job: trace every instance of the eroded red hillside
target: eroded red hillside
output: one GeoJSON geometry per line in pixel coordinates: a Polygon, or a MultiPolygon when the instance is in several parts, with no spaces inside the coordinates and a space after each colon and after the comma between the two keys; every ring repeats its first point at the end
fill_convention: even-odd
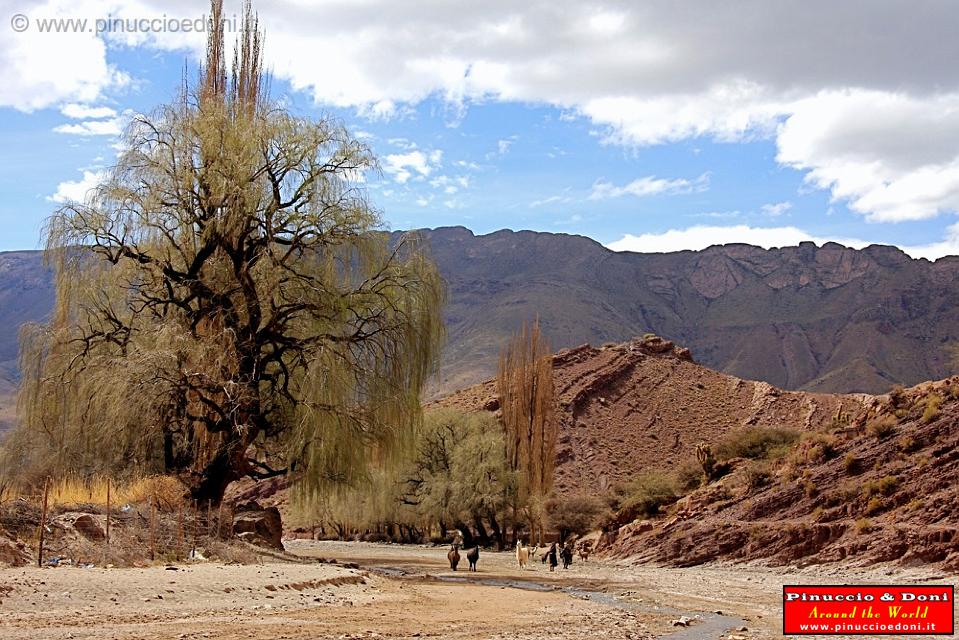
{"type": "Polygon", "coordinates": [[[930,383],[869,401],[846,428],[834,429],[801,442],[788,456],[773,463],[751,460],[733,461],[734,472],[693,492],[668,509],[663,517],[634,522],[604,535],[600,552],[641,562],[687,566],[714,560],[748,561],[761,559],[774,564],[807,564],[839,562],[852,567],[888,561],[905,566],[933,564],[953,573],[959,569],[959,377],[930,383]],[[757,470],[770,473],[764,482],[755,482],[757,470]]]}
{"type": "MultiPolygon", "coordinates": [[[[692,458],[695,445],[701,441],[715,442],[729,431],[754,426],[815,430],[827,427],[840,409],[846,413],[857,411],[871,397],[863,395],[834,395],[783,391],[763,382],[746,381],[711,370],[695,363],[688,351],[656,336],[599,348],[586,345],[558,352],[553,359],[556,408],[560,432],[557,454],[556,487],[560,492],[603,491],[644,471],[669,469],[692,458]]],[[[470,411],[499,408],[493,380],[460,391],[433,404],[470,411]]]]}

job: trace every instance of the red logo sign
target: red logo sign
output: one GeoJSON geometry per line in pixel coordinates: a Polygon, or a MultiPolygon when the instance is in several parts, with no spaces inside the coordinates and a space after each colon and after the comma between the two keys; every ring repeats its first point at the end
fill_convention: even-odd
{"type": "Polygon", "coordinates": [[[783,587],[783,635],[952,635],[954,631],[954,585],[936,586],[848,585],[842,586],[807,585],[788,585],[783,587]]]}

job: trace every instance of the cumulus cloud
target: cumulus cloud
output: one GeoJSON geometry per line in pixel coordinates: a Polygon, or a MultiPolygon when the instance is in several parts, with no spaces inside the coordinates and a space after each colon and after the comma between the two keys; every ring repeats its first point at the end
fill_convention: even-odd
{"type": "Polygon", "coordinates": [[[119,135],[122,131],[122,122],[117,118],[106,120],[91,120],[78,123],[65,124],[56,126],[53,131],[59,133],[88,136],[108,135],[113,136],[119,135]]]}
{"type": "Polygon", "coordinates": [[[86,105],[71,103],[62,106],[60,110],[63,115],[69,118],[76,119],[96,119],[116,117],[117,114],[115,110],[109,107],[97,107],[86,105]]]}
{"type": "MultiPolygon", "coordinates": [[[[683,229],[672,229],[659,233],[649,233],[637,235],[627,234],[620,239],[606,245],[610,250],[649,253],[672,252],[687,250],[701,250],[710,246],[737,243],[743,243],[768,248],[795,246],[802,242],[813,242],[820,246],[827,242],[836,242],[845,246],[859,249],[873,243],[855,238],[817,236],[794,226],[764,227],[755,227],[747,225],[717,226],[709,225],[698,225],[683,229]]],[[[911,257],[933,260],[949,255],[959,255],[959,223],[949,226],[943,240],[923,245],[908,245],[899,247],[911,257]]]]}
{"type": "MultiPolygon", "coordinates": [[[[646,253],[655,252],[669,252],[687,250],[701,250],[710,246],[734,243],[746,243],[766,248],[794,246],[801,242],[810,241],[821,244],[829,240],[812,235],[794,226],[770,227],[754,227],[747,225],[721,226],[697,225],[684,229],[673,229],[660,233],[649,233],[636,236],[628,234],[607,246],[613,251],[629,251],[646,253]]],[[[856,239],[837,239],[836,241],[847,246],[859,248],[870,244],[856,239]]]]}
{"type": "Polygon", "coordinates": [[[92,190],[106,179],[107,175],[106,171],[100,170],[84,170],[82,179],[74,181],[66,181],[59,183],[56,192],[47,198],[50,201],[60,203],[77,202],[81,202],[85,201],[92,190]]]}
{"type": "Polygon", "coordinates": [[[124,86],[129,82],[129,76],[107,62],[107,42],[88,33],[80,32],[40,33],[37,22],[40,17],[80,15],[85,11],[90,15],[98,15],[100,11],[93,2],[68,2],[64,0],[50,0],[46,2],[15,1],[7,4],[3,19],[5,32],[0,41],[0,107],[10,107],[24,111],[31,111],[66,102],[92,102],[98,100],[106,91],[124,86]],[[24,32],[13,31],[9,22],[15,14],[25,15],[31,22],[24,32]]]}
{"type": "MultiPolygon", "coordinates": [[[[660,144],[700,136],[732,141],[766,137],[776,142],[779,162],[806,173],[809,182],[873,221],[913,220],[959,210],[959,78],[954,69],[959,53],[954,3],[936,0],[908,3],[892,0],[779,2],[748,0],[740,3],[598,0],[586,4],[574,1],[405,3],[377,0],[349,3],[306,3],[295,0],[275,0],[260,16],[267,33],[267,63],[275,75],[313,96],[318,104],[353,108],[372,118],[396,117],[431,95],[444,99],[458,112],[472,101],[508,101],[553,105],[569,116],[589,118],[605,142],[630,145],[660,144]]],[[[202,53],[203,34],[167,33],[43,34],[30,30],[0,38],[0,104],[28,110],[68,102],[90,103],[129,80],[107,59],[108,45],[141,45],[202,53]]],[[[12,9],[30,16],[199,16],[196,3],[188,0],[71,0],[15,0],[12,9]]],[[[419,174],[412,164],[394,175],[419,174]]],[[[231,2],[226,12],[239,12],[238,2],[231,2]]]]}
{"type": "Polygon", "coordinates": [[[680,179],[666,179],[649,176],[643,177],[621,186],[617,186],[605,180],[599,180],[594,183],[588,199],[593,200],[599,200],[611,198],[617,198],[627,195],[642,197],[657,195],[673,195],[689,193],[708,189],[709,179],[709,174],[703,174],[694,180],[680,179]]]}
{"type": "Polygon", "coordinates": [[[427,177],[440,166],[443,154],[441,150],[434,150],[428,153],[420,150],[416,150],[401,154],[387,154],[383,160],[383,168],[386,173],[392,176],[397,183],[404,184],[412,178],[417,177],[422,179],[427,177]]]}
{"type": "Polygon", "coordinates": [[[930,218],[944,212],[959,211],[959,94],[929,96],[922,98],[874,91],[853,90],[823,93],[796,103],[792,114],[781,126],[777,140],[779,162],[807,172],[806,181],[817,187],[831,190],[834,199],[847,201],[850,208],[877,222],[895,222],[930,218]]]}

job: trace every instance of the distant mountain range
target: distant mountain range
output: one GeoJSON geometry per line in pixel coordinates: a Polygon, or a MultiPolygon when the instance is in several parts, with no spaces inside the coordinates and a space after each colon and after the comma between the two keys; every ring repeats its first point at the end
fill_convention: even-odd
{"type": "Polygon", "coordinates": [[[909,385],[953,373],[946,346],[959,339],[959,257],[946,257],[934,262],[913,259],[895,247],[874,245],[858,251],[833,243],[767,250],[743,244],[710,247],[706,250],[659,254],[617,253],[585,237],[558,234],[503,231],[477,237],[465,228],[443,228],[428,232],[437,261],[451,288],[451,302],[447,312],[449,339],[440,386],[446,392],[492,375],[504,337],[537,314],[555,349],[590,343],[618,342],[650,331],[690,348],[698,363],[741,378],[766,381],[780,388],[826,392],[884,392],[896,383],[909,385]]]}
{"type": "MultiPolygon", "coordinates": [[[[959,257],[947,257],[934,262],[913,259],[895,247],[874,245],[858,251],[833,243],[767,250],[740,244],[666,254],[616,253],[583,236],[506,230],[479,236],[460,226],[425,231],[451,293],[447,311],[448,343],[435,391],[441,395],[492,376],[503,341],[524,322],[538,317],[555,350],[587,343],[620,342],[649,332],[664,336],[690,348],[697,362],[741,378],[766,381],[780,388],[827,392],[884,392],[895,383],[910,385],[953,373],[947,347],[959,339],[959,257]]],[[[54,290],[40,252],[0,253],[0,394],[9,394],[16,382],[17,331],[21,322],[43,319],[52,307],[54,290]]],[[[9,414],[10,399],[0,401],[0,427],[9,414]]]]}

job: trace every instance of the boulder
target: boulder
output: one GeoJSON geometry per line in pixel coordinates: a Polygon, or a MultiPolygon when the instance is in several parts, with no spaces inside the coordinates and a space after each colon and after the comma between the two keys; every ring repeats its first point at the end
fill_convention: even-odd
{"type": "Polygon", "coordinates": [[[74,533],[91,541],[101,541],[105,539],[105,516],[101,516],[89,513],[73,512],[68,512],[51,519],[50,523],[53,527],[61,529],[68,534],[74,533]]]}
{"type": "Polygon", "coordinates": [[[0,534],[0,566],[5,566],[17,567],[24,566],[33,562],[32,555],[26,544],[18,540],[8,538],[0,534]]]}
{"type": "Polygon", "coordinates": [[[262,507],[254,501],[236,505],[233,526],[233,535],[259,546],[267,546],[279,550],[284,550],[282,542],[282,524],[280,512],[276,507],[262,507]]]}

